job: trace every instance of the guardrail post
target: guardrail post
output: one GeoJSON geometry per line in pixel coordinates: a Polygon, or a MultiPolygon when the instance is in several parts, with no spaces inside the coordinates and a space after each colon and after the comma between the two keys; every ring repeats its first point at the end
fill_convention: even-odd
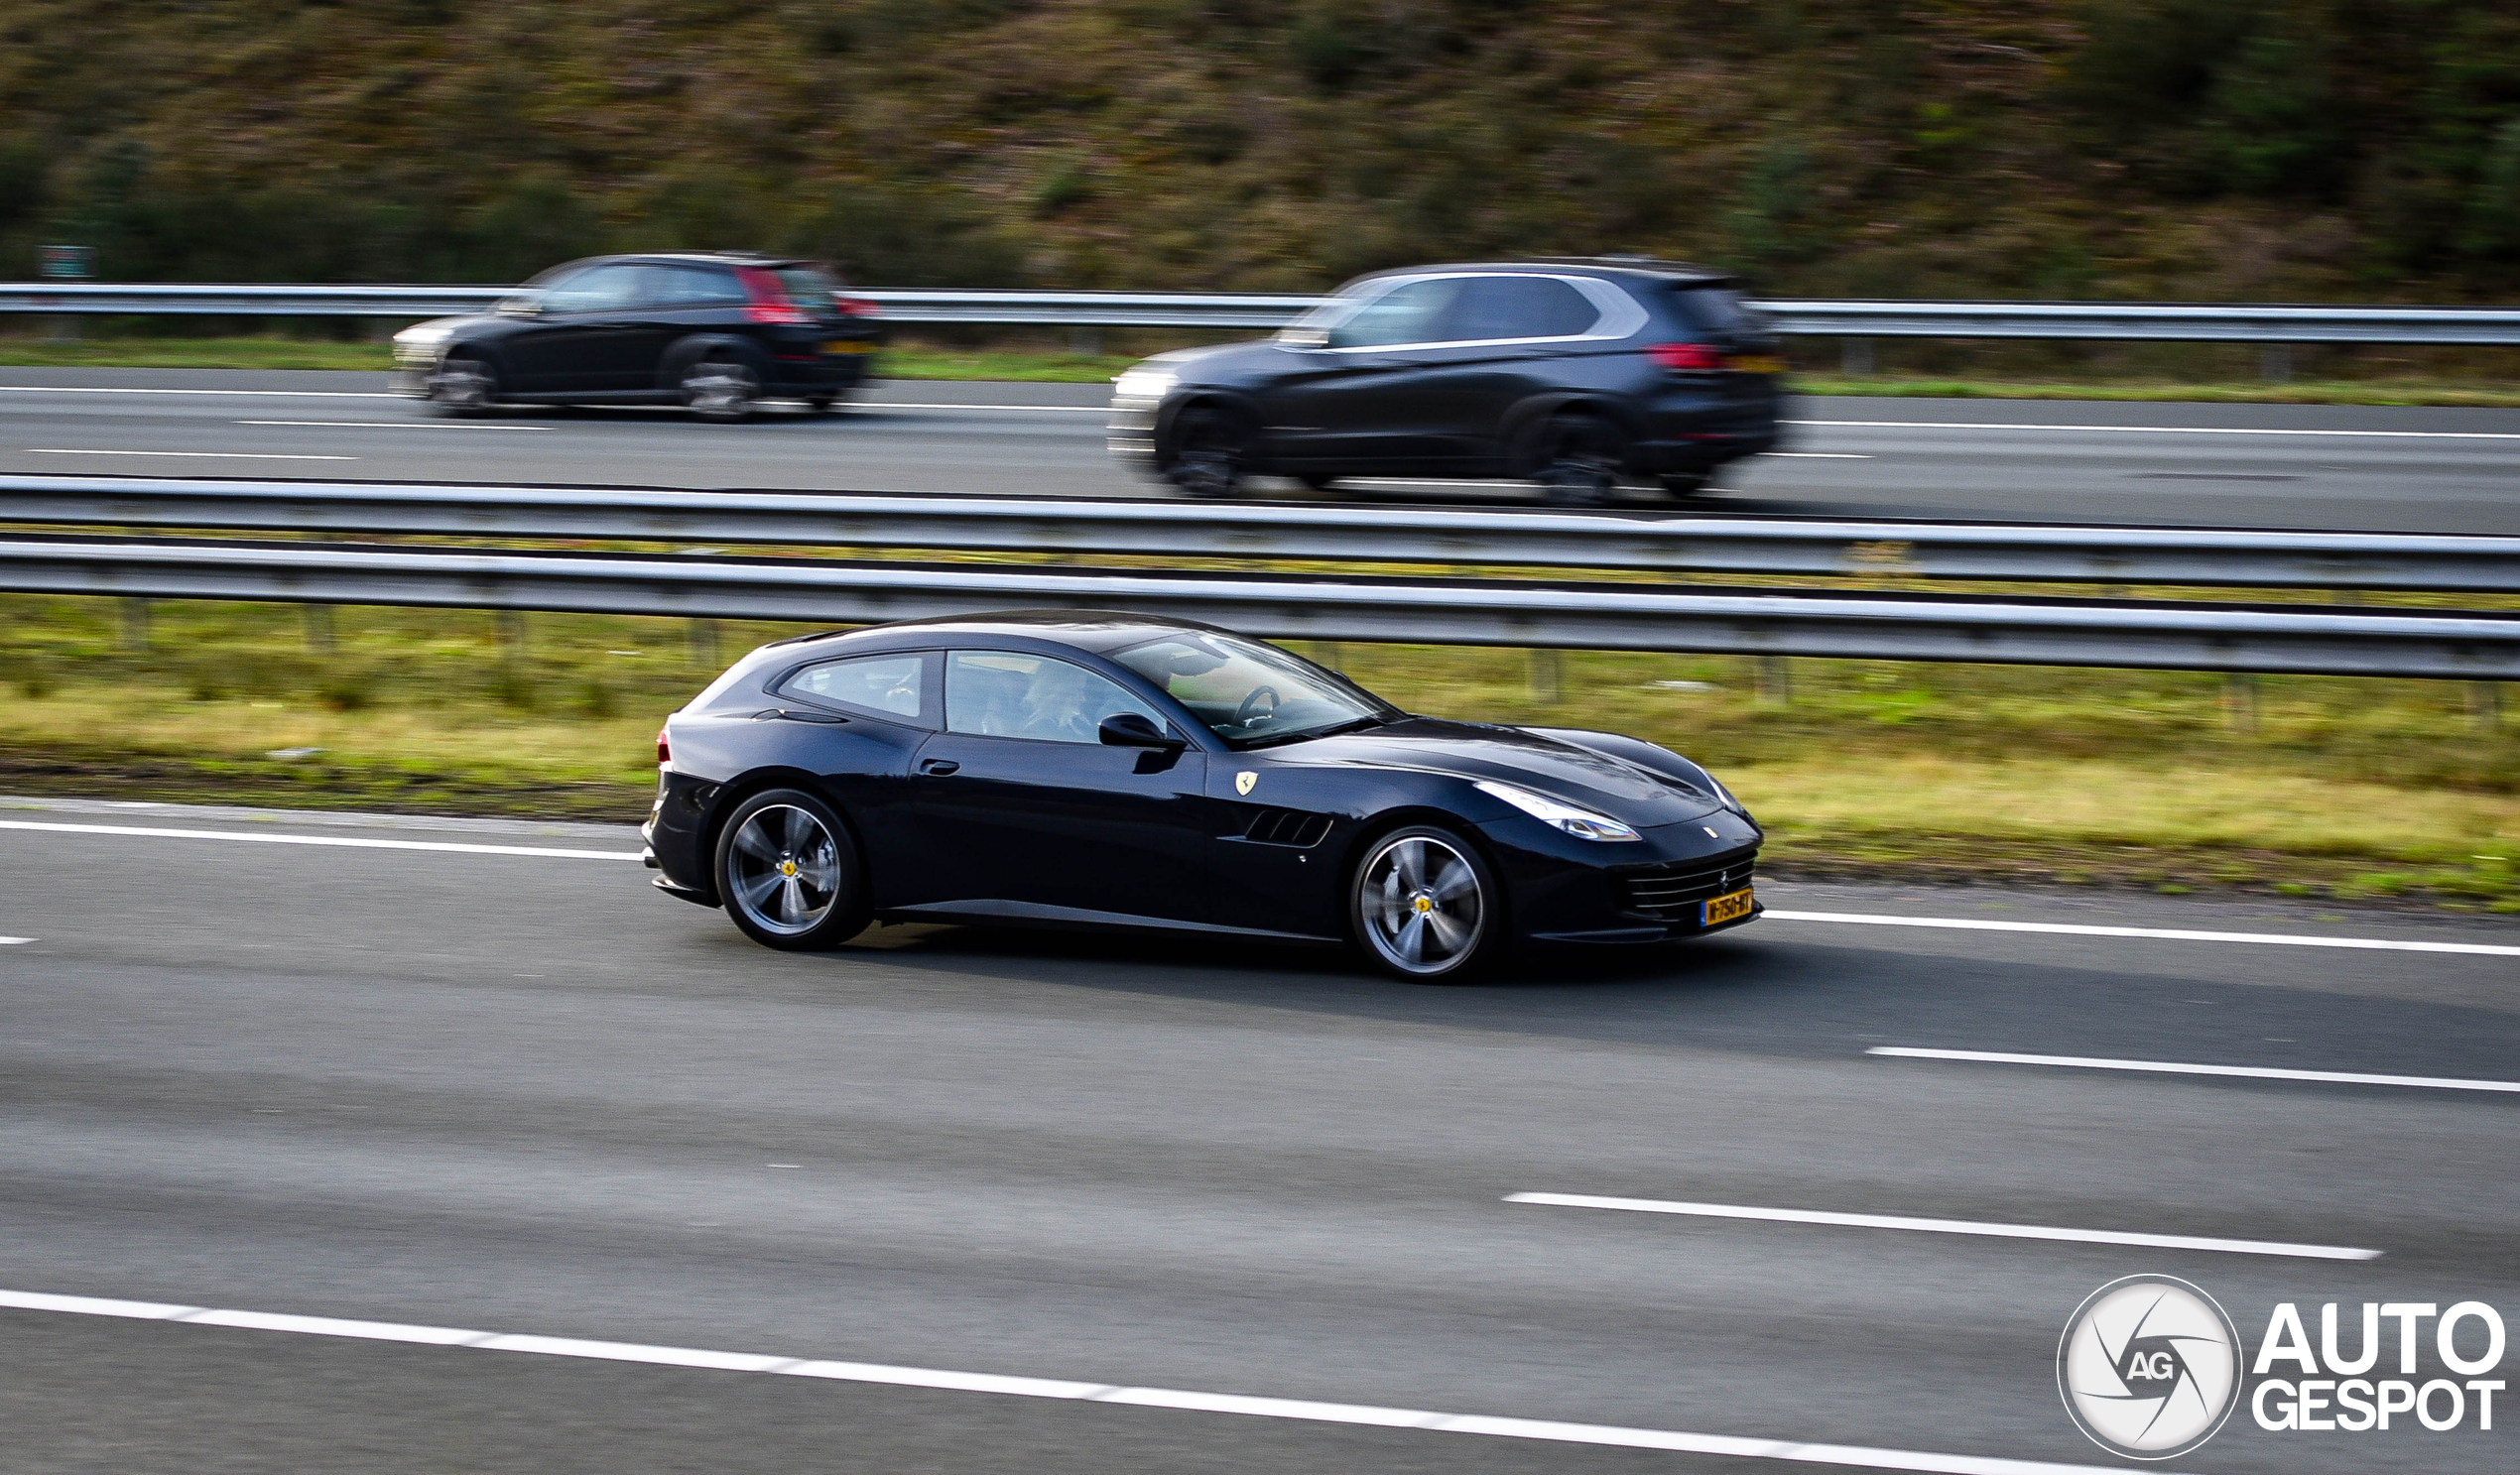
{"type": "Polygon", "coordinates": [[[1316,664],[1333,672],[1343,674],[1343,651],[1340,643],[1331,641],[1314,641],[1312,654],[1316,664]]]}
{"type": "Polygon", "coordinates": [[[121,624],[122,646],[125,653],[138,654],[145,653],[150,649],[152,602],[146,598],[128,597],[121,600],[121,624]]]}
{"type": "Polygon", "coordinates": [[[1791,673],[1787,658],[1776,656],[1756,657],[1756,699],[1760,705],[1781,707],[1790,704],[1792,697],[1791,673]]]}
{"type": "Polygon", "coordinates": [[[1841,341],[1841,373],[1849,377],[1872,375],[1875,366],[1873,341],[1868,338],[1848,337],[1841,341]]]}
{"type": "Polygon", "coordinates": [[[2275,343],[2260,346],[2260,376],[2264,381],[2276,383],[2288,382],[2292,376],[2293,358],[2291,344],[2275,343]]]}
{"type": "Polygon", "coordinates": [[[1529,676],[1532,700],[1540,706],[1553,706],[1560,701],[1563,689],[1563,668],[1562,653],[1554,648],[1535,648],[1530,653],[1529,676]]]}
{"type": "Polygon", "coordinates": [[[2257,731],[2259,715],[2259,693],[2256,676],[2252,673],[2237,672],[2226,675],[2223,697],[2226,722],[2235,732],[2250,733],[2257,731]]]}
{"type": "Polygon", "coordinates": [[[524,613],[516,610],[500,610],[497,615],[498,640],[505,658],[512,660],[522,657],[526,652],[527,633],[524,613]]]}
{"type": "Polygon", "coordinates": [[[688,636],[690,656],[693,665],[707,669],[716,669],[719,665],[719,629],[716,621],[704,618],[694,618],[689,621],[688,636]]]}
{"type": "Polygon", "coordinates": [[[2480,680],[2469,683],[2469,705],[2472,718],[2480,731],[2491,733],[2499,730],[2502,710],[2502,682],[2480,680]]]}
{"type": "Polygon", "coordinates": [[[302,609],[305,647],[310,654],[329,656],[334,650],[334,607],[326,604],[308,604],[302,609]]]}

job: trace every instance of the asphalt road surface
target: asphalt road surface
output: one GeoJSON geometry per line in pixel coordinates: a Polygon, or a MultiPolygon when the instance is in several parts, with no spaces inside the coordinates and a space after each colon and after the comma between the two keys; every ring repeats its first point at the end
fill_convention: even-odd
{"type": "MultiPolygon", "coordinates": [[[[1736,1471],[1810,1466],[1514,1436],[1477,1415],[1861,1447],[1913,1470],[2001,1472],[1953,1456],[2108,1465],[2061,1409],[2053,1363],[2065,1319],[2093,1289],[2135,1272],[2184,1276],[2220,1299],[2253,1349],[2276,1302],[2391,1302],[2484,1301],[2520,1314],[2519,1094],[1878,1055],[1902,1047],[2520,1082],[2520,929],[2491,922],[2138,897],[1770,883],[1781,911],[1941,920],[1925,927],[1777,918],[1694,947],[1456,989],[1400,986],[1328,955],[933,928],[885,928],[832,955],[785,956],[745,942],[722,918],[651,892],[627,830],[14,801],[0,819],[0,1290],[444,1328],[757,1356],[732,1368],[830,1358],[896,1370],[856,1380],[524,1353],[561,1344],[437,1345],[24,1308],[0,1310],[0,1470],[23,1471],[1233,1470],[1736,1471]],[[1986,921],[2484,944],[2500,954],[1956,927],[1986,921]],[[1448,1426],[1392,1427],[1222,1412],[1235,1395],[1470,1415],[1448,1426]],[[1518,1192],[1726,1205],[1770,1215],[1745,1219],[1512,1202],[1518,1192]],[[1776,1220],[1777,1210],[1961,1220],[1962,1233],[1776,1220]],[[2254,1250],[2088,1241],[2092,1232],[2252,1241],[2254,1250]],[[1063,1398],[971,1375],[1068,1381],[1063,1398]],[[2069,1230],[2061,1240],[1989,1236],[2024,1224],[2069,1230]]],[[[2519,1415],[2505,1402],[2493,1430],[2264,1433],[2246,1413],[2175,1468],[2198,1471],[2509,1471],[2519,1415]]]]}
{"type": "MultiPolygon", "coordinates": [[[[1159,495],[1159,488],[1116,467],[1104,453],[1101,385],[881,382],[829,419],[788,408],[741,427],[699,425],[678,410],[511,410],[480,421],[446,421],[383,392],[384,375],[344,373],[0,369],[0,471],[516,482],[1039,495],[1159,495]]],[[[1797,401],[1787,450],[1727,471],[1720,491],[1691,505],[1737,515],[1872,516],[2520,534],[2520,410],[1843,399],[1797,401]]],[[[1380,480],[1347,485],[1342,494],[1366,499],[1509,502],[1534,498],[1532,488],[1488,483],[1380,480]]],[[[1269,495],[1301,495],[1292,483],[1263,488],[1269,495]]]]}

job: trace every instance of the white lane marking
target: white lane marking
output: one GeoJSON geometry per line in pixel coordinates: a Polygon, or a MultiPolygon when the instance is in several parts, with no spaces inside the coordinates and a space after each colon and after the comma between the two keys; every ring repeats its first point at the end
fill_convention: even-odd
{"type": "Polygon", "coordinates": [[[1766,457],[1773,458],[1845,459],[1871,459],[1876,458],[1873,454],[1860,453],[1786,452],[1771,451],[1763,453],[1766,457]]]}
{"type": "Polygon", "coordinates": [[[1304,1422],[1409,1428],[1426,1431],[1952,1475],[2097,1475],[2106,1467],[1573,1422],[1470,1414],[908,1367],[323,1318],[0,1290],[0,1308],[196,1324],[475,1349],[1020,1397],[1042,1398],[1289,1419],[1304,1422]]]}
{"type": "Polygon", "coordinates": [[[2259,1067],[1896,1046],[1874,1046],[1865,1052],[1876,1056],[2140,1072],[2506,1093],[2520,1094],[2520,1081],[2309,1070],[2277,1067],[2259,1067]]]}
{"type": "Polygon", "coordinates": [[[0,819],[0,829],[115,835],[340,847],[636,861],[642,858],[637,852],[549,847],[511,846],[448,842],[433,842],[357,837],[79,824],[0,819]]]}
{"type": "Polygon", "coordinates": [[[1810,912],[1770,909],[1762,915],[1770,921],[2096,936],[2204,942],[2520,957],[2520,945],[2264,933],[2107,925],[1810,912]]]}
{"type": "Polygon", "coordinates": [[[1076,406],[976,404],[876,401],[862,400],[849,403],[849,408],[867,410],[991,411],[1016,411],[1107,415],[1110,407],[1106,405],[1076,406]]]}
{"type": "Polygon", "coordinates": [[[201,451],[122,450],[70,448],[26,448],[24,453],[101,456],[139,456],[192,458],[223,458],[345,461],[360,459],[356,456],[333,454],[289,454],[201,451]]]}
{"type": "Polygon", "coordinates": [[[31,943],[38,939],[30,937],[12,936],[0,936],[0,946],[11,945],[19,945],[31,943]]]}
{"type": "Polygon", "coordinates": [[[0,393],[29,393],[226,396],[231,397],[394,399],[412,398],[385,392],[364,392],[204,388],[26,386],[0,385],[0,393]]]}
{"type": "Polygon", "coordinates": [[[2163,1234],[2064,1228],[1999,1223],[1540,1192],[1517,1192],[1503,1200],[1514,1203],[1843,1227],[2190,1250],[2299,1258],[2359,1261],[2380,1258],[2381,1250],[2163,1234]]]}
{"type": "Polygon", "coordinates": [[[2383,430],[2030,424],[2026,423],[1969,423],[1830,420],[1788,420],[1781,424],[1817,427],[1989,430],[2081,431],[2185,434],[2285,435],[2398,438],[2438,438],[2507,440],[2520,439],[2520,432],[2453,431],[2383,430]]]}
{"type": "Polygon", "coordinates": [[[420,420],[396,422],[349,422],[330,420],[240,420],[233,423],[241,426],[378,429],[415,429],[537,431],[549,431],[555,428],[547,426],[467,421],[420,420]]]}

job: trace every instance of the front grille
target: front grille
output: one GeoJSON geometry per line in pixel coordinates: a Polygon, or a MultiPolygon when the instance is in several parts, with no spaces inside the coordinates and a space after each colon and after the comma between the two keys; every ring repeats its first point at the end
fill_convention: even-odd
{"type": "Polygon", "coordinates": [[[1262,806],[1253,812],[1241,838],[1255,842],[1308,848],[1324,837],[1330,827],[1330,817],[1324,814],[1262,806]]]}
{"type": "Polygon", "coordinates": [[[1620,909],[1667,922],[1695,919],[1699,903],[1742,889],[1752,883],[1756,851],[1754,847],[1727,855],[1633,870],[1614,877],[1620,909]]]}

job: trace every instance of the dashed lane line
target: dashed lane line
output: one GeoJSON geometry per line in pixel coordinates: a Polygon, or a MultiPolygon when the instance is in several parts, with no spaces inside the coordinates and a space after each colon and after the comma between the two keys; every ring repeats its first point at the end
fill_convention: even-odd
{"type": "Polygon", "coordinates": [[[1898,1046],[1874,1046],[1865,1051],[1870,1056],[2186,1075],[2520,1094],[2520,1081],[2331,1071],[2178,1062],[1898,1046]]]}
{"type": "Polygon", "coordinates": [[[2386,938],[2348,937],[2093,924],[1815,912],[1769,909],[1761,915],[1772,922],[1870,925],[2220,943],[2520,957],[2520,945],[2386,938]]]}

